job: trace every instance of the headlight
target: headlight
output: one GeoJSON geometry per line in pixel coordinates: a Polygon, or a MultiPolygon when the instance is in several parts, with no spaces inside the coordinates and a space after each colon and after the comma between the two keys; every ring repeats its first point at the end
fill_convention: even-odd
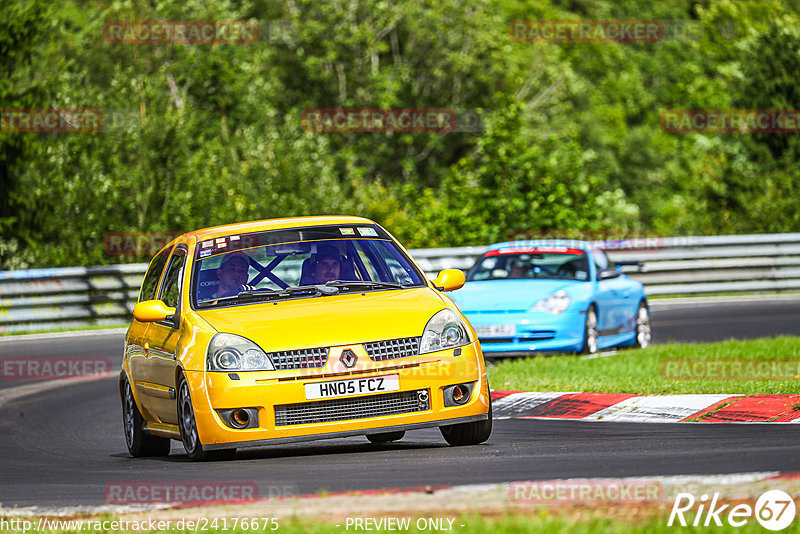
{"type": "Polygon", "coordinates": [[[543,311],[555,314],[560,313],[567,309],[570,303],[570,299],[566,291],[562,290],[558,290],[546,298],[539,301],[533,306],[532,310],[537,311],[543,311]]]}
{"type": "Polygon", "coordinates": [[[463,322],[455,312],[449,309],[445,309],[436,313],[428,322],[423,333],[420,344],[419,353],[423,354],[465,345],[469,343],[469,338],[467,334],[467,330],[463,322]]]}
{"type": "Polygon", "coordinates": [[[212,371],[243,371],[274,370],[271,360],[263,350],[250,340],[240,336],[224,333],[218,333],[212,339],[208,346],[207,353],[207,370],[212,371]]]}

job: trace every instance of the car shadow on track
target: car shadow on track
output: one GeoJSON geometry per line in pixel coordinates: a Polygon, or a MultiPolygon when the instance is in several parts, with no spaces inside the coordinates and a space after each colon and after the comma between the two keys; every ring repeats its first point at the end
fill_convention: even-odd
{"type": "MultiPolygon", "coordinates": [[[[408,440],[399,442],[380,444],[350,442],[322,444],[317,442],[288,445],[276,445],[239,449],[233,458],[220,460],[214,462],[233,462],[247,460],[274,459],[283,458],[321,457],[335,455],[357,454],[375,452],[400,451],[451,448],[446,442],[439,443],[408,440]]],[[[174,446],[169,456],[144,458],[133,458],[125,452],[121,452],[110,454],[111,457],[128,459],[138,461],[146,460],[176,463],[192,462],[181,446],[174,446]]]]}

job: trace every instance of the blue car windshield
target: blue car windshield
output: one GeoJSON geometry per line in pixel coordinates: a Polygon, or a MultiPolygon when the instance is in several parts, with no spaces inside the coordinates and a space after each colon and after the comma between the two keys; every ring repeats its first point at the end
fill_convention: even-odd
{"type": "Polygon", "coordinates": [[[589,266],[586,253],[579,249],[568,247],[553,247],[541,246],[539,247],[498,249],[487,252],[469,273],[467,279],[469,281],[518,279],[555,279],[585,281],[589,281],[589,266]]]}
{"type": "Polygon", "coordinates": [[[344,227],[319,227],[311,229],[290,229],[229,236],[198,242],[195,261],[193,288],[196,305],[204,308],[235,303],[240,294],[249,292],[256,296],[276,292],[275,298],[298,298],[315,295],[296,290],[302,286],[326,285],[338,288],[342,291],[372,289],[397,289],[391,286],[411,287],[425,285],[424,276],[395,243],[380,228],[344,227]]]}

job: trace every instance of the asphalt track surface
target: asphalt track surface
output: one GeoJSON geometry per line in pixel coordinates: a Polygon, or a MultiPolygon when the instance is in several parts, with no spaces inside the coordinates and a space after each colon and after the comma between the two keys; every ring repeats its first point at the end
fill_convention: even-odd
{"type": "MultiPolygon", "coordinates": [[[[234,460],[204,464],[191,462],[176,441],[170,457],[133,460],[127,453],[122,431],[120,404],[115,379],[103,379],[47,389],[21,397],[8,397],[0,407],[0,507],[104,505],[104,488],[111,483],[186,482],[256,482],[261,496],[291,493],[487,483],[558,478],[644,476],[687,474],[719,474],[761,471],[799,472],[800,425],[672,424],[619,423],[512,419],[496,421],[491,439],[481,446],[450,448],[436,429],[409,432],[401,442],[376,446],[359,437],[239,450],[234,460]]],[[[653,303],[654,329],[659,340],[698,341],[800,334],[800,297],[785,299],[706,303],[653,303]]],[[[116,362],[121,358],[122,336],[118,332],[46,339],[0,340],[0,357],[109,356],[116,362]]],[[[22,383],[0,379],[0,392],[11,392],[22,383]]]]}

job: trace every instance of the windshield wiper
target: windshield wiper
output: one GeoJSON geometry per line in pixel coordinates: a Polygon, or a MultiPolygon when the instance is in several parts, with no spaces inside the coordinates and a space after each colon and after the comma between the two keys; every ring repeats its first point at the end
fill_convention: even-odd
{"type": "Polygon", "coordinates": [[[400,284],[376,281],[351,281],[333,280],[324,284],[318,284],[298,286],[290,286],[279,290],[265,289],[248,289],[241,291],[236,295],[221,297],[200,302],[199,305],[204,307],[222,302],[235,301],[251,301],[281,299],[306,294],[317,296],[328,296],[338,294],[341,290],[354,289],[402,289],[406,287],[400,284]]]}
{"type": "Polygon", "coordinates": [[[246,290],[239,292],[236,298],[239,300],[283,298],[304,294],[314,294],[318,296],[336,295],[339,291],[339,288],[322,285],[306,285],[302,286],[291,286],[279,290],[261,289],[246,290]]]}
{"type": "Polygon", "coordinates": [[[352,281],[334,280],[326,283],[325,286],[332,288],[359,288],[392,289],[401,289],[405,287],[401,284],[377,281],[352,281]]]}

